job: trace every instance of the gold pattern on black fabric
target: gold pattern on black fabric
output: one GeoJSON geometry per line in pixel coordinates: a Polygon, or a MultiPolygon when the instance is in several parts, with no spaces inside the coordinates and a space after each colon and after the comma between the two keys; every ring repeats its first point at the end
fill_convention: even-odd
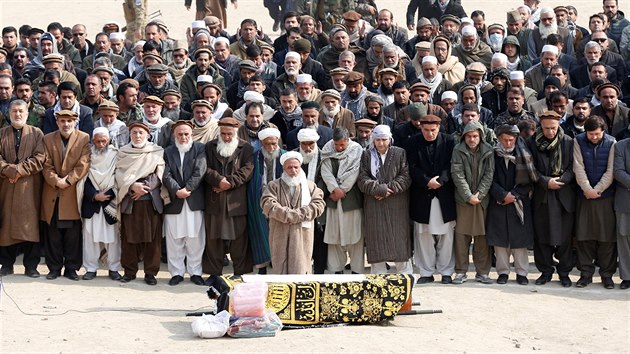
{"type": "MultiPolygon", "coordinates": [[[[393,318],[411,295],[411,290],[413,286],[413,279],[410,275],[392,274],[384,275],[366,275],[366,280],[353,282],[306,282],[268,283],[268,292],[266,307],[275,311],[281,320],[283,324],[308,325],[339,323],[365,324],[374,323],[393,318]]],[[[232,285],[243,280],[233,278],[225,280],[232,285]]]]}

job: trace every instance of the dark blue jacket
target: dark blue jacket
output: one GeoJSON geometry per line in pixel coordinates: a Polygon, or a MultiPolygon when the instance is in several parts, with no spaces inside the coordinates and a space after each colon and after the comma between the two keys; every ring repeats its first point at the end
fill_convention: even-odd
{"type": "MultiPolygon", "coordinates": [[[[585,133],[580,133],[575,139],[579,145],[582,156],[583,163],[587,177],[591,186],[595,186],[600,180],[606,171],[607,170],[609,154],[611,149],[615,142],[615,140],[611,135],[605,134],[603,139],[596,145],[591,143],[587,138],[585,133]]],[[[614,196],[614,183],[602,193],[601,197],[605,198],[614,196]]],[[[580,188],[579,192],[581,197],[585,196],[580,188]]]]}

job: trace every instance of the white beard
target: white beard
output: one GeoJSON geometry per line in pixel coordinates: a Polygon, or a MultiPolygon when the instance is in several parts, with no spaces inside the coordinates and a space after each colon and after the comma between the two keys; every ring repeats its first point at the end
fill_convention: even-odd
{"type": "Polygon", "coordinates": [[[183,144],[178,143],[180,142],[175,141],[175,144],[177,148],[180,153],[187,153],[191,148],[193,143],[192,139],[189,143],[183,144]]]}
{"type": "Polygon", "coordinates": [[[238,146],[238,140],[237,138],[233,138],[233,139],[230,143],[226,143],[220,138],[219,137],[217,147],[217,151],[219,155],[226,158],[232,156],[236,150],[238,146]]]}
{"type": "Polygon", "coordinates": [[[12,121],[11,124],[15,129],[22,129],[26,124],[26,120],[20,122],[12,121]]]}
{"type": "Polygon", "coordinates": [[[109,145],[107,145],[103,148],[102,149],[98,149],[94,146],[93,145],[90,147],[92,155],[94,155],[98,156],[106,154],[108,151],[108,149],[109,145]]]}
{"type": "Polygon", "coordinates": [[[558,26],[556,22],[554,22],[549,26],[545,26],[543,25],[539,27],[539,31],[542,39],[546,39],[550,34],[557,34],[558,32],[558,26]]]}
{"type": "Polygon", "coordinates": [[[340,111],[340,105],[336,105],[334,109],[330,111],[324,106],[322,109],[322,110],[327,117],[333,117],[337,115],[340,111]]]}
{"type": "Polygon", "coordinates": [[[318,122],[317,121],[311,125],[306,125],[305,128],[317,130],[319,126],[318,122]]]}
{"type": "Polygon", "coordinates": [[[277,147],[274,151],[270,152],[269,152],[263,148],[262,147],[261,151],[265,160],[267,162],[275,160],[279,156],[280,152],[280,151],[277,147]]]}
{"type": "Polygon", "coordinates": [[[589,65],[595,64],[594,63],[599,61],[599,59],[595,60],[590,60],[587,58],[585,58],[587,62],[588,66],[589,65]]]}
{"type": "Polygon", "coordinates": [[[286,174],[284,171],[281,177],[284,182],[290,187],[296,187],[300,184],[300,180],[299,175],[294,177],[291,177],[286,174]]]}
{"type": "Polygon", "coordinates": [[[147,142],[147,140],[144,140],[143,142],[139,144],[134,144],[136,143],[131,142],[132,147],[137,148],[144,148],[146,146],[147,142]]]}
{"type": "Polygon", "coordinates": [[[285,70],[287,75],[290,76],[294,76],[298,75],[299,71],[300,70],[292,69],[294,68],[285,70]]]}
{"type": "Polygon", "coordinates": [[[306,154],[300,146],[299,151],[303,158],[303,160],[302,164],[308,164],[316,157],[318,153],[318,149],[317,147],[312,151],[306,154]]]}
{"type": "Polygon", "coordinates": [[[391,64],[383,63],[384,67],[387,68],[396,68],[398,66],[399,62],[397,60],[395,63],[391,64]]]}

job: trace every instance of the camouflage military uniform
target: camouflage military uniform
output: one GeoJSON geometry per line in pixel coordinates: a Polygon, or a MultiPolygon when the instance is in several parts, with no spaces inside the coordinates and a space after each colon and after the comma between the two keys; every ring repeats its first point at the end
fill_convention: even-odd
{"type": "Polygon", "coordinates": [[[141,105],[138,103],[136,103],[136,106],[131,109],[127,112],[120,112],[118,116],[118,119],[128,125],[133,122],[139,122],[143,121],[144,117],[143,109],[141,105]]]}
{"type": "Polygon", "coordinates": [[[333,24],[341,24],[343,19],[343,13],[350,10],[354,10],[361,14],[363,19],[370,23],[373,27],[375,25],[377,13],[371,14],[369,10],[370,6],[377,8],[374,0],[296,0],[294,4],[295,10],[301,14],[308,14],[318,21],[322,22],[324,32],[328,32],[333,24]]]}
{"type": "Polygon", "coordinates": [[[39,104],[32,102],[31,101],[29,109],[29,114],[27,120],[27,124],[33,126],[37,127],[41,129],[43,128],[43,121],[45,114],[46,108],[39,104]]]}
{"type": "Polygon", "coordinates": [[[135,42],[143,38],[143,32],[147,22],[147,16],[148,0],[125,0],[123,7],[124,16],[127,24],[126,37],[130,41],[135,42]]]}

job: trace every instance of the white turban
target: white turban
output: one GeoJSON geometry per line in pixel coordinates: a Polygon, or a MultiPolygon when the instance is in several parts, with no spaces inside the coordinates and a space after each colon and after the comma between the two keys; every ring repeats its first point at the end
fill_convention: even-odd
{"type": "Polygon", "coordinates": [[[92,137],[94,137],[98,134],[102,134],[107,136],[109,139],[109,130],[105,127],[98,127],[93,129],[92,137]]]}
{"type": "Polygon", "coordinates": [[[460,21],[461,21],[461,25],[464,26],[467,24],[472,25],[474,25],[474,21],[470,18],[468,17],[462,17],[460,21]]]}
{"type": "Polygon", "coordinates": [[[205,22],[203,20],[199,20],[197,21],[193,21],[191,25],[192,29],[201,29],[206,27],[205,22]]]}
{"type": "Polygon", "coordinates": [[[494,53],[492,57],[492,59],[499,59],[504,62],[507,62],[508,60],[508,56],[503,53],[494,53]]]}
{"type": "Polygon", "coordinates": [[[281,134],[279,130],[275,128],[265,128],[258,132],[258,138],[259,138],[261,142],[270,137],[274,137],[278,139],[279,139],[281,134]]]}
{"type": "Polygon", "coordinates": [[[143,47],[146,42],[147,41],[141,40],[140,40],[136,42],[135,43],[133,47],[133,49],[137,48],[138,47],[143,47]]]}
{"type": "Polygon", "coordinates": [[[387,125],[377,125],[372,131],[371,135],[373,139],[388,139],[392,137],[391,128],[387,125]]]}
{"type": "Polygon", "coordinates": [[[315,129],[306,128],[303,128],[298,131],[297,138],[299,142],[316,142],[321,138],[315,129]]]}
{"type": "Polygon", "coordinates": [[[212,76],[208,75],[201,75],[197,76],[197,83],[201,83],[204,82],[209,83],[213,83],[213,79],[212,76]]]}
{"type": "Polygon", "coordinates": [[[434,56],[430,56],[430,55],[422,58],[422,64],[427,63],[438,64],[438,61],[436,57],[434,56]]]}
{"type": "Polygon", "coordinates": [[[118,39],[123,40],[125,39],[125,35],[121,32],[112,32],[111,34],[110,32],[109,38],[110,40],[114,39],[118,39]]]}
{"type": "Polygon", "coordinates": [[[265,101],[264,96],[261,94],[255,91],[246,91],[243,96],[244,101],[247,102],[255,102],[264,103],[265,101]]]}
{"type": "Polygon", "coordinates": [[[441,96],[441,99],[442,101],[446,99],[453,99],[456,103],[458,100],[457,93],[453,91],[444,91],[441,96]]]}
{"type": "Polygon", "coordinates": [[[511,72],[510,73],[510,80],[522,80],[524,79],[524,75],[523,71],[513,71],[511,72]]]}
{"type": "Polygon", "coordinates": [[[309,74],[300,74],[297,76],[296,83],[312,83],[312,76],[309,74]]]}
{"type": "Polygon", "coordinates": [[[227,46],[231,46],[230,45],[229,39],[225,38],[225,37],[220,36],[215,39],[214,44],[215,45],[219,43],[223,43],[227,45],[227,46]]]}
{"type": "Polygon", "coordinates": [[[300,54],[296,52],[292,51],[290,51],[286,53],[285,58],[285,62],[287,58],[292,57],[296,58],[299,62],[301,59],[300,54]]]}
{"type": "Polygon", "coordinates": [[[301,165],[303,161],[303,159],[302,154],[296,151],[290,151],[285,153],[280,156],[280,162],[283,166],[286,161],[287,161],[291,159],[297,159],[301,165]]]}
{"type": "Polygon", "coordinates": [[[375,46],[384,46],[388,44],[393,44],[393,43],[392,39],[384,34],[378,34],[373,36],[370,43],[372,47],[375,46]]]}
{"type": "Polygon", "coordinates": [[[541,51],[541,53],[543,53],[547,52],[552,53],[556,55],[560,54],[559,53],[558,47],[554,45],[544,45],[541,51]]]}
{"type": "Polygon", "coordinates": [[[462,35],[463,36],[475,36],[476,38],[477,34],[476,29],[472,26],[465,26],[461,29],[462,35]]]}

